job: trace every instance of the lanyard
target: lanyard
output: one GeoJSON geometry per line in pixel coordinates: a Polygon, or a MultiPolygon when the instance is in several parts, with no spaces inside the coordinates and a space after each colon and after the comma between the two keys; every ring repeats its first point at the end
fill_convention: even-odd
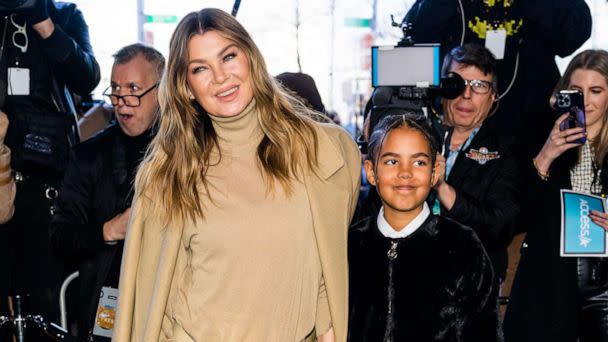
{"type": "Polygon", "coordinates": [[[450,137],[450,141],[446,140],[445,143],[449,152],[446,161],[446,170],[445,175],[446,181],[449,176],[457,158],[460,152],[466,150],[470,144],[474,137],[478,132],[481,126],[476,128],[472,131],[467,139],[464,144],[460,146],[460,148],[454,151],[449,150],[449,147],[451,139],[451,134],[450,137]]]}

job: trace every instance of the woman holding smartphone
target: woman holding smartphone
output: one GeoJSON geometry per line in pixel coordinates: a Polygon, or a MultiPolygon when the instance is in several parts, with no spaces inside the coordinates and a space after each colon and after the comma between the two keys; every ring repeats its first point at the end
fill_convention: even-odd
{"type": "MultiPolygon", "coordinates": [[[[554,123],[544,144],[529,163],[527,203],[521,207],[528,211],[522,224],[526,225],[527,233],[504,324],[506,342],[545,341],[572,342],[608,342],[608,258],[560,257],[560,236],[561,214],[560,189],[570,189],[578,192],[606,196],[608,186],[608,52],[601,50],[587,50],[574,57],[555,88],[553,96],[563,89],[577,90],[583,93],[586,117],[586,127],[568,128],[561,124],[568,119],[568,114],[562,114],[554,123]]],[[[589,216],[593,222],[608,230],[608,215],[593,210],[589,216]]]]}

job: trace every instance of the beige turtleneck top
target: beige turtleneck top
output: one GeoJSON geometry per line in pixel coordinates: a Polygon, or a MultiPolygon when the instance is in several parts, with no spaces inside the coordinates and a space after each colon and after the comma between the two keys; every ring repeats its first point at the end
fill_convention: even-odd
{"type": "Polygon", "coordinates": [[[227,118],[212,117],[214,128],[218,136],[221,155],[215,150],[207,173],[208,189],[201,191],[205,217],[185,226],[161,336],[170,341],[301,341],[312,337],[314,328],[319,335],[330,329],[331,322],[306,189],[302,183],[294,181],[294,193],[288,197],[279,183],[274,184],[274,191],[269,193],[258,160],[256,150],[263,136],[254,101],[239,115],[227,118]]]}

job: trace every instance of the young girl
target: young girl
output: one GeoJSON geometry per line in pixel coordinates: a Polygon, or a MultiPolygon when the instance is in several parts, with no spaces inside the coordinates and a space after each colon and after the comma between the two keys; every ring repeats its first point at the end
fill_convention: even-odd
{"type": "Polygon", "coordinates": [[[388,116],[382,120],[374,130],[370,138],[365,166],[368,181],[376,187],[383,204],[377,217],[370,217],[356,224],[349,234],[350,300],[349,341],[500,341],[495,297],[492,290],[493,273],[490,261],[474,231],[452,220],[432,215],[425,201],[438,176],[434,171],[436,164],[436,144],[424,123],[412,116],[388,116]]]}

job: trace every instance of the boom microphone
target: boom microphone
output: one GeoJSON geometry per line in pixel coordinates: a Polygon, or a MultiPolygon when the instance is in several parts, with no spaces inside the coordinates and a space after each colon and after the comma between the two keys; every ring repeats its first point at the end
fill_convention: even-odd
{"type": "Polygon", "coordinates": [[[232,12],[231,13],[233,17],[236,17],[238,11],[240,6],[241,1],[239,0],[235,0],[235,2],[233,6],[232,12]]]}

